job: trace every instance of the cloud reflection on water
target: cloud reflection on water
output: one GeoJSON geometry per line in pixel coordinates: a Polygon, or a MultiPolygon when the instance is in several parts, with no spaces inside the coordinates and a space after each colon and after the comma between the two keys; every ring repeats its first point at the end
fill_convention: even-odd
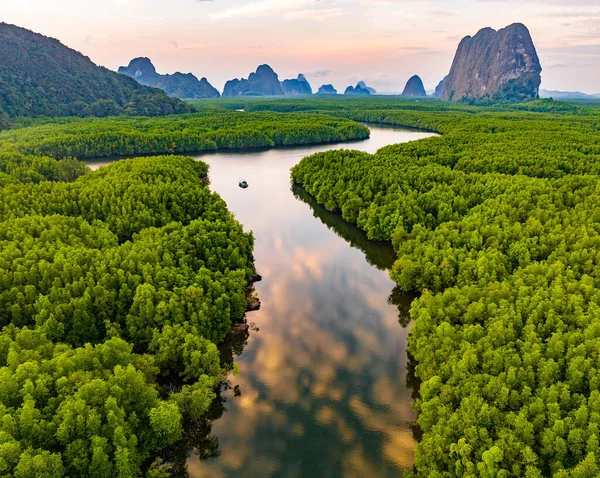
{"type": "MultiPolygon", "coordinates": [[[[261,331],[252,335],[238,362],[242,373],[232,379],[232,385],[240,385],[241,397],[228,396],[227,411],[213,424],[213,434],[220,440],[221,456],[206,462],[190,459],[189,472],[193,476],[398,476],[413,463],[414,440],[411,428],[416,416],[411,408],[411,390],[406,387],[406,342],[408,330],[398,323],[398,308],[387,301],[394,287],[385,270],[392,256],[388,249],[368,243],[354,227],[341,232],[334,216],[313,218],[313,209],[293,195],[289,188],[289,168],[309,152],[305,150],[270,151],[247,155],[216,155],[201,158],[210,162],[211,186],[223,196],[242,224],[253,230],[256,238],[255,261],[264,281],[256,285],[262,304],[262,309],[249,315],[249,321],[257,324],[261,331]],[[246,177],[251,187],[242,193],[236,189],[231,177],[246,177]],[[344,237],[361,250],[350,246],[344,237]]],[[[412,137],[410,132],[373,128],[372,141],[354,145],[357,149],[401,141],[412,137]]]]}

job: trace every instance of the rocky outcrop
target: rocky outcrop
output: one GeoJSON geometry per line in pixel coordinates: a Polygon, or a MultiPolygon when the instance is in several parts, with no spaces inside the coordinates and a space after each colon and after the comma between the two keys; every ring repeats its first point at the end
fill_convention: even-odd
{"type": "Polygon", "coordinates": [[[215,98],[220,96],[219,92],[204,78],[199,80],[192,73],[184,74],[178,72],[172,75],[168,74],[164,75],[157,73],[155,68],[150,59],[146,58],[136,58],[131,61],[127,67],[120,67],[118,72],[135,79],[139,83],[143,85],[158,88],[166,92],[168,96],[184,99],[215,98]]]}
{"type": "Polygon", "coordinates": [[[299,74],[297,79],[287,79],[283,81],[281,85],[284,95],[312,95],[312,89],[309,83],[303,74],[299,74]]]}
{"type": "Polygon", "coordinates": [[[371,91],[366,87],[361,86],[361,83],[364,85],[364,82],[359,82],[356,86],[357,87],[348,86],[345,91],[343,95],[370,95],[371,91]]]}
{"type": "Polygon", "coordinates": [[[376,90],[374,88],[368,87],[364,81],[359,81],[357,85],[360,88],[368,90],[370,94],[377,94],[376,90]]]}
{"type": "Polygon", "coordinates": [[[330,95],[334,95],[337,94],[337,90],[330,84],[325,84],[327,85],[322,85],[318,90],[316,94],[330,95]]]}
{"type": "Polygon", "coordinates": [[[402,93],[402,96],[409,97],[421,97],[426,96],[426,92],[423,83],[421,79],[418,75],[413,75],[408,81],[402,93]]]}
{"type": "Polygon", "coordinates": [[[443,95],[443,91],[447,76],[445,76],[436,87],[433,96],[436,97],[442,97],[443,95]]]}
{"type": "Polygon", "coordinates": [[[258,67],[255,73],[251,73],[247,79],[235,79],[228,81],[225,85],[223,92],[223,97],[252,96],[272,96],[283,95],[284,93],[277,75],[270,66],[265,64],[258,67]]]}
{"type": "Polygon", "coordinates": [[[460,42],[449,74],[444,85],[443,98],[451,101],[487,99],[494,100],[522,101],[537,98],[541,81],[541,66],[528,29],[522,24],[517,23],[497,31],[487,27],[481,30],[473,37],[467,36],[460,42]]]}

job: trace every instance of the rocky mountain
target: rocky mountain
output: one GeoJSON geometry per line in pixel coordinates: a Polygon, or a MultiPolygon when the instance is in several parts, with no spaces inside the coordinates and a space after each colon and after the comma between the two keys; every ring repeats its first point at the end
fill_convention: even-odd
{"type": "Polygon", "coordinates": [[[204,78],[199,80],[192,73],[185,74],[177,72],[177,73],[164,75],[157,73],[155,68],[150,59],[146,58],[136,58],[131,61],[127,67],[120,67],[118,72],[129,77],[133,78],[141,84],[161,89],[166,92],[168,96],[184,99],[213,98],[220,96],[219,92],[204,78]]]}
{"type": "Polygon", "coordinates": [[[484,28],[473,37],[467,36],[460,42],[449,74],[444,85],[443,98],[452,101],[484,99],[518,101],[533,99],[538,97],[542,69],[528,29],[522,24],[516,23],[497,31],[490,28],[484,28]]]}
{"type": "Polygon", "coordinates": [[[435,90],[435,92],[433,94],[434,97],[442,97],[443,95],[443,91],[447,76],[445,76],[436,87],[435,90]]]}
{"type": "Polygon", "coordinates": [[[270,66],[265,64],[258,67],[255,73],[251,73],[247,79],[237,79],[229,80],[225,85],[223,92],[223,97],[250,96],[268,96],[283,95],[284,93],[277,75],[270,66]]]}
{"type": "Polygon", "coordinates": [[[333,95],[337,94],[337,90],[330,84],[325,84],[327,85],[322,85],[318,90],[316,94],[333,95]]]}
{"type": "Polygon", "coordinates": [[[368,90],[370,94],[377,94],[376,90],[373,88],[367,86],[364,81],[360,81],[359,80],[358,85],[360,88],[368,90]]]}
{"type": "Polygon", "coordinates": [[[418,75],[413,75],[408,81],[402,93],[402,96],[409,97],[419,97],[426,96],[426,92],[423,83],[421,79],[418,75]]]}
{"type": "Polygon", "coordinates": [[[297,79],[287,79],[283,81],[281,85],[283,91],[285,95],[312,95],[312,89],[309,83],[303,74],[299,74],[297,79]]]}
{"type": "Polygon", "coordinates": [[[132,79],[94,64],[91,60],[80,53],[65,46],[58,41],[13,25],[0,22],[0,108],[6,116],[103,116],[123,114],[140,115],[159,115],[194,111],[192,107],[179,100],[170,98],[162,91],[141,85],[132,79]]]}
{"type": "Polygon", "coordinates": [[[343,95],[370,95],[371,91],[366,86],[366,84],[364,88],[361,84],[364,85],[364,82],[360,82],[355,86],[357,87],[348,86],[345,91],[343,95]]]}

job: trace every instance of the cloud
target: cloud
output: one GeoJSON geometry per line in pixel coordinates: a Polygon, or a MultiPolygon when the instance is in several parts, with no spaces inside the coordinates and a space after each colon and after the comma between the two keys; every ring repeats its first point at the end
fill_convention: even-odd
{"type": "Polygon", "coordinates": [[[432,10],[434,11],[430,11],[430,13],[432,16],[439,17],[452,17],[457,15],[456,13],[448,11],[438,10],[432,10]]]}
{"type": "Polygon", "coordinates": [[[306,19],[318,21],[322,21],[330,18],[337,17],[344,15],[344,10],[341,8],[331,8],[329,9],[323,9],[301,10],[289,12],[284,15],[284,19],[291,20],[306,19]]]}
{"type": "Polygon", "coordinates": [[[572,64],[564,63],[559,62],[554,60],[549,60],[544,63],[543,67],[547,70],[547,69],[562,68],[568,68],[573,66],[572,64]]]}
{"type": "Polygon", "coordinates": [[[314,5],[314,0],[288,0],[284,1],[272,0],[260,0],[246,3],[239,6],[228,8],[216,13],[211,14],[209,18],[213,21],[225,20],[226,19],[244,17],[263,16],[294,11],[310,5],[314,5]]]}
{"type": "Polygon", "coordinates": [[[600,11],[588,11],[590,10],[582,11],[562,11],[545,12],[540,14],[541,17],[552,18],[596,18],[600,17],[600,11]]]}
{"type": "Polygon", "coordinates": [[[331,70],[327,69],[320,69],[307,73],[306,76],[322,78],[323,77],[329,76],[332,72],[331,70]]]}

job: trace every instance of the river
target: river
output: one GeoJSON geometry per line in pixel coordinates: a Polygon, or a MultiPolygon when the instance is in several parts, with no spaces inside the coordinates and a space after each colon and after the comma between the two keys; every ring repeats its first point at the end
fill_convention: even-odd
{"type": "Polygon", "coordinates": [[[371,139],[344,145],[327,145],[243,153],[213,153],[197,157],[208,163],[211,188],[220,194],[245,228],[254,232],[256,269],[264,279],[255,285],[262,304],[261,310],[248,314],[248,322],[256,324],[237,359],[240,373],[230,377],[230,390],[223,392],[224,408],[212,425],[212,436],[218,440],[218,456],[204,460],[192,457],[187,461],[190,476],[280,477],[399,476],[413,465],[415,415],[411,408],[412,390],[407,384],[407,310],[411,299],[396,292],[386,270],[394,260],[391,246],[369,242],[361,231],[319,206],[302,189],[290,187],[290,169],[308,154],[343,147],[373,152],[386,145],[429,137],[434,134],[396,128],[370,126],[371,139]],[[238,188],[239,178],[248,180],[249,189],[238,188]]]}

